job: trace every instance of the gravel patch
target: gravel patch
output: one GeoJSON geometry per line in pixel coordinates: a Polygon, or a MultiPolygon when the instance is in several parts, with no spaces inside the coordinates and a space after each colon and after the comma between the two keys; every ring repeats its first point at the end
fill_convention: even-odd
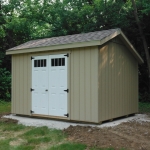
{"type": "Polygon", "coordinates": [[[68,128],[70,126],[78,126],[76,125],[83,126],[88,126],[101,128],[106,127],[112,127],[120,124],[124,122],[136,121],[137,122],[150,122],[150,118],[145,114],[137,114],[133,116],[125,118],[118,119],[110,122],[111,121],[100,124],[102,125],[81,123],[68,122],[55,120],[47,119],[36,118],[26,117],[19,116],[12,114],[9,115],[6,115],[2,117],[4,118],[8,118],[18,120],[18,124],[22,124],[26,126],[37,126],[35,127],[47,126],[49,128],[61,129],[62,130],[68,128]]]}

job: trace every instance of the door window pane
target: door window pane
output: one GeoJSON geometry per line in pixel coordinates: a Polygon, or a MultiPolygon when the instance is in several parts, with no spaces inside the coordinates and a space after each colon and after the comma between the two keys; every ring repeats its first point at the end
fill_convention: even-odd
{"type": "Polygon", "coordinates": [[[44,59],[44,63],[43,67],[46,67],[46,59],[44,59]]]}
{"type": "Polygon", "coordinates": [[[56,57],[55,62],[55,66],[58,66],[58,59],[56,57]]]}
{"type": "Polygon", "coordinates": [[[34,67],[37,67],[37,60],[34,60],[34,67]]]}
{"type": "Polygon", "coordinates": [[[40,67],[40,60],[38,60],[38,67],[40,67]]]}
{"type": "Polygon", "coordinates": [[[62,63],[61,62],[61,58],[59,58],[59,65],[60,67],[62,63]]]}
{"type": "Polygon", "coordinates": [[[54,59],[51,59],[51,66],[54,66],[54,59]]]}
{"type": "Polygon", "coordinates": [[[45,66],[44,65],[44,60],[41,60],[41,67],[45,66]]]}
{"type": "Polygon", "coordinates": [[[65,58],[62,58],[62,66],[65,66],[65,58]]]}

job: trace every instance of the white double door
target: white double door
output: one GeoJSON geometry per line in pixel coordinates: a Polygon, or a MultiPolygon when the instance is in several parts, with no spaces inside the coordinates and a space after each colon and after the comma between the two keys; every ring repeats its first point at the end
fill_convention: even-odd
{"type": "Polygon", "coordinates": [[[61,54],[59,55],[39,56],[37,56],[33,57],[32,62],[32,90],[31,88],[32,96],[32,110],[33,114],[38,114],[56,116],[61,116],[65,117],[65,114],[67,114],[67,91],[64,90],[67,90],[67,57],[63,55],[65,54],[61,54]]]}

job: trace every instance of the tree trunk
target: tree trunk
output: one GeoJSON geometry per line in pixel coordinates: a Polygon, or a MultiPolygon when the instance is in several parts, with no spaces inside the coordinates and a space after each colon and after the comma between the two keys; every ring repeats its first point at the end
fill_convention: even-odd
{"type": "Polygon", "coordinates": [[[150,57],[148,47],[145,36],[143,32],[143,30],[141,26],[140,21],[138,17],[136,3],[135,5],[135,0],[131,0],[132,2],[132,4],[134,12],[134,16],[139,30],[140,34],[143,44],[146,56],[147,65],[148,69],[148,75],[149,83],[148,81],[149,86],[148,84],[149,89],[148,92],[149,96],[149,100],[147,101],[150,101],[150,57]]]}

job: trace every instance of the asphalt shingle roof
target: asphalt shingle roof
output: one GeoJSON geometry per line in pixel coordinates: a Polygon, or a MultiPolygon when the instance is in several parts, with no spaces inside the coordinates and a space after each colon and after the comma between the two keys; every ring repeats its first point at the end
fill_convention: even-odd
{"type": "Polygon", "coordinates": [[[118,30],[121,30],[119,29],[112,29],[108,30],[98,31],[86,33],[81,34],[69,35],[56,37],[48,38],[43,39],[33,40],[17,46],[10,49],[7,51],[16,50],[23,49],[27,49],[39,47],[43,47],[57,45],[68,44],[72,43],[85,42],[92,41],[101,40],[112,34],[118,30]]]}

